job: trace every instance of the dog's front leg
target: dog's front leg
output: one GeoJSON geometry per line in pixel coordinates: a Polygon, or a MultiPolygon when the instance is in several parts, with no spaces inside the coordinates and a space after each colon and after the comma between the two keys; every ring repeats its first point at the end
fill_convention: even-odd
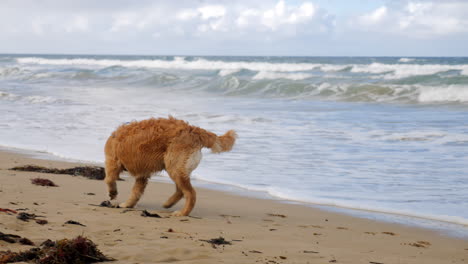
{"type": "Polygon", "coordinates": [[[143,193],[148,182],[149,177],[144,176],[140,176],[135,178],[135,182],[133,188],[132,187],[132,192],[130,196],[126,202],[120,204],[119,206],[123,208],[133,208],[137,203],[141,197],[143,193]]]}

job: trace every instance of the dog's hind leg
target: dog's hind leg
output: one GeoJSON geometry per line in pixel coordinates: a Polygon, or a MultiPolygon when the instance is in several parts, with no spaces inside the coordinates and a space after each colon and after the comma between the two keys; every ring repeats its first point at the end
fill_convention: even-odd
{"type": "Polygon", "coordinates": [[[190,182],[190,175],[186,173],[180,173],[175,175],[176,184],[181,190],[185,199],[185,204],[182,210],[180,211],[176,211],[171,215],[176,216],[185,216],[189,215],[193,208],[195,204],[196,200],[196,193],[190,182]]]}
{"type": "Polygon", "coordinates": [[[108,191],[110,199],[112,200],[116,198],[118,193],[116,181],[119,179],[119,175],[122,170],[122,165],[118,162],[112,159],[108,158],[106,158],[105,169],[105,183],[106,183],[108,187],[108,191]]]}
{"type": "Polygon", "coordinates": [[[196,202],[196,193],[190,182],[190,174],[198,165],[201,159],[201,154],[200,149],[193,150],[189,152],[181,151],[177,151],[177,144],[173,150],[165,156],[166,169],[170,176],[176,184],[176,192],[164,205],[171,205],[174,201],[174,203],[181,198],[177,190],[181,192],[186,201],[182,210],[173,213],[174,216],[186,216],[190,214],[196,202]]]}
{"type": "Polygon", "coordinates": [[[136,205],[143,193],[148,182],[149,176],[136,176],[134,185],[132,189],[132,192],[130,196],[126,202],[120,204],[119,206],[123,208],[132,208],[136,205]]]}
{"type": "Polygon", "coordinates": [[[176,185],[176,190],[172,196],[164,203],[163,207],[165,208],[169,208],[176,204],[183,196],[183,193],[180,188],[176,185]]]}

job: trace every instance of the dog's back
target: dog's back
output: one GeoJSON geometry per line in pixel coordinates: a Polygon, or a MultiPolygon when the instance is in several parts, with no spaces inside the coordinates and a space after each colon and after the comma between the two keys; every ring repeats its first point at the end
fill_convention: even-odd
{"type": "Polygon", "coordinates": [[[153,172],[163,170],[164,166],[163,157],[172,139],[176,138],[179,133],[189,126],[186,122],[172,118],[168,119],[156,119],[152,118],[147,120],[125,124],[120,126],[109,138],[106,144],[105,150],[106,158],[110,158],[115,160],[122,164],[131,174],[138,175],[144,172],[149,171],[153,172]]]}

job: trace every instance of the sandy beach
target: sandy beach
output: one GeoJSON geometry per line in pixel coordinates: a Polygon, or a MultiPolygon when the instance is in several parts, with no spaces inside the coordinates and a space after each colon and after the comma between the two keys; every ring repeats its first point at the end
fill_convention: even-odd
{"type": "MultiPolygon", "coordinates": [[[[0,151],[0,208],[33,213],[48,221],[44,226],[32,221],[21,221],[12,213],[0,212],[0,232],[18,235],[29,239],[37,245],[47,239],[56,240],[83,235],[94,241],[105,255],[116,259],[115,263],[164,263],[168,262],[189,263],[407,263],[468,263],[468,241],[449,237],[434,231],[358,218],[299,205],[286,204],[277,201],[251,198],[201,188],[197,188],[198,201],[190,217],[170,217],[171,210],[162,209],[162,204],[173,191],[174,185],[162,183],[150,183],[141,201],[133,211],[119,208],[106,208],[95,206],[108,199],[104,182],[66,175],[58,175],[30,172],[10,171],[11,167],[29,164],[58,168],[67,168],[82,164],[30,158],[25,155],[6,151],[0,151]],[[56,183],[59,187],[44,187],[31,184],[31,179],[36,177],[47,178],[56,183]],[[214,246],[206,241],[220,236],[232,244],[214,246]],[[162,218],[141,217],[141,210],[159,214],[162,218]],[[77,221],[85,226],[65,224],[69,220],[77,221]]],[[[118,182],[119,193],[118,202],[123,201],[128,195],[134,179],[118,182]]],[[[0,251],[10,250],[15,252],[33,247],[0,240],[0,251]]],[[[179,203],[172,209],[177,210],[184,203],[179,203]]]]}

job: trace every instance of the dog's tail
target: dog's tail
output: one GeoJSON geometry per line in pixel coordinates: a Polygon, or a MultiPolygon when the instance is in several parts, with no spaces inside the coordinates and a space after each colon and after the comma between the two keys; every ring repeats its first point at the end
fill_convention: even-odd
{"type": "Polygon", "coordinates": [[[234,130],[230,130],[223,135],[222,136],[218,136],[215,134],[211,132],[204,130],[200,138],[201,138],[202,144],[203,146],[211,149],[213,153],[217,153],[230,151],[235,143],[237,136],[236,132],[234,130]]]}

